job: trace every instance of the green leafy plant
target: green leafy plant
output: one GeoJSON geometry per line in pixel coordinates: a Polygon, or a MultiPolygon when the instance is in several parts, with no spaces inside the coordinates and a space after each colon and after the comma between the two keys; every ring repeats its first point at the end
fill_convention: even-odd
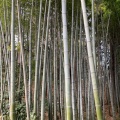
{"type": "Polygon", "coordinates": [[[17,119],[20,120],[25,120],[26,118],[26,108],[25,103],[20,103],[22,104],[16,104],[16,110],[15,108],[17,119]]]}

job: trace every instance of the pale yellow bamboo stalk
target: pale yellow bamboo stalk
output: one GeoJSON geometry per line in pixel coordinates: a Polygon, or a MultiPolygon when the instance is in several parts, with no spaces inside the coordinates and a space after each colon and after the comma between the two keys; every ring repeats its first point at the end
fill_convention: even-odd
{"type": "Polygon", "coordinates": [[[64,67],[65,81],[65,100],[66,104],[65,102],[66,108],[65,112],[66,110],[66,120],[72,120],[72,108],[71,99],[70,80],[69,64],[68,47],[68,39],[67,26],[66,11],[66,0],[62,0],[62,15],[63,29],[63,40],[64,54],[64,67]]]}
{"type": "Polygon", "coordinates": [[[92,82],[93,92],[95,103],[97,118],[98,120],[102,120],[102,113],[99,97],[98,92],[97,81],[95,69],[94,59],[93,58],[92,49],[90,37],[89,30],[88,22],[86,9],[85,0],[81,0],[81,3],[83,15],[84,24],[86,36],[87,44],[88,57],[89,61],[90,70],[92,82]]]}

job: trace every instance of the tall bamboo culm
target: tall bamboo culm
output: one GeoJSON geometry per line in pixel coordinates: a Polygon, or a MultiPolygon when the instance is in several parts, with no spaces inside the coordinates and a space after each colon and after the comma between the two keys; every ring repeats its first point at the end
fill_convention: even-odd
{"type": "Polygon", "coordinates": [[[65,103],[66,107],[65,105],[66,111],[65,109],[66,113],[66,120],[72,120],[72,108],[71,99],[70,80],[69,64],[68,47],[68,40],[67,25],[66,10],[66,0],[62,0],[62,15],[63,29],[63,40],[64,54],[64,67],[65,81],[65,103]]]}
{"type": "Polygon", "coordinates": [[[10,120],[16,120],[15,117],[15,37],[14,28],[15,18],[14,20],[15,15],[14,17],[15,11],[15,0],[12,0],[11,15],[11,86],[10,90],[11,88],[10,97],[10,120]]]}
{"type": "Polygon", "coordinates": [[[91,75],[92,83],[93,92],[95,103],[97,118],[98,120],[102,120],[102,113],[99,97],[98,92],[97,81],[95,69],[95,67],[92,51],[91,42],[90,38],[89,29],[87,15],[85,1],[83,0],[81,0],[82,11],[83,13],[83,18],[85,30],[87,43],[87,48],[89,63],[90,71],[91,75]]]}
{"type": "Polygon", "coordinates": [[[26,106],[27,120],[30,120],[30,112],[28,98],[28,96],[27,85],[28,87],[27,82],[27,78],[25,64],[26,66],[25,61],[25,54],[23,46],[23,40],[21,30],[22,27],[21,26],[20,13],[20,5],[18,0],[17,0],[17,4],[18,14],[18,20],[19,32],[20,44],[21,42],[20,46],[22,58],[23,70],[24,83],[25,89],[25,94],[26,100],[25,98],[26,106]]]}
{"type": "Polygon", "coordinates": [[[44,120],[45,104],[45,88],[46,78],[45,74],[46,76],[46,64],[47,52],[48,48],[47,50],[48,44],[48,36],[49,24],[50,16],[51,4],[51,0],[49,0],[48,12],[47,21],[46,34],[45,48],[44,57],[43,70],[42,84],[42,90],[41,103],[41,120],[44,120]]]}

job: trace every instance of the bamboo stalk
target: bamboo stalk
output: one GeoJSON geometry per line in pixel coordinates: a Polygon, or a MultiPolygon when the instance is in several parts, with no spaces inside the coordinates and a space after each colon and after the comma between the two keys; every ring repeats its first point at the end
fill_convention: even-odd
{"type": "Polygon", "coordinates": [[[38,100],[38,89],[39,75],[39,63],[40,61],[39,60],[40,56],[39,58],[40,54],[40,40],[41,30],[40,32],[41,28],[41,20],[42,14],[41,16],[42,12],[42,4],[43,0],[41,0],[40,3],[39,16],[38,30],[37,33],[38,31],[37,38],[37,47],[36,58],[35,71],[35,81],[34,94],[34,106],[33,111],[36,116],[38,116],[37,109],[37,105],[39,101],[38,100]]]}
{"type": "Polygon", "coordinates": [[[21,42],[20,46],[22,58],[23,70],[24,81],[25,89],[25,93],[26,101],[25,99],[26,103],[26,110],[27,116],[27,120],[30,120],[30,112],[28,100],[28,96],[27,85],[27,78],[25,64],[26,66],[25,61],[25,57],[23,45],[22,33],[21,32],[21,27],[20,14],[20,10],[19,1],[17,0],[17,4],[18,14],[18,20],[19,32],[20,42],[21,42]]]}
{"type": "Polygon", "coordinates": [[[10,100],[10,120],[16,120],[15,115],[15,36],[14,27],[15,23],[14,25],[15,21],[14,17],[15,19],[14,13],[15,15],[15,0],[12,0],[11,15],[11,85],[10,90],[11,88],[10,97],[11,95],[10,100]]]}
{"type": "Polygon", "coordinates": [[[63,29],[63,39],[64,53],[64,67],[65,81],[65,100],[66,108],[65,106],[66,110],[66,120],[72,120],[72,113],[71,108],[72,108],[71,104],[72,106],[71,99],[70,84],[70,77],[69,68],[69,64],[68,49],[68,40],[67,25],[66,10],[66,0],[62,0],[62,15],[63,29]]]}
{"type": "Polygon", "coordinates": [[[90,38],[89,29],[87,15],[86,9],[85,2],[84,0],[81,0],[82,9],[83,13],[84,24],[86,36],[87,44],[87,48],[89,63],[90,68],[92,83],[93,91],[95,103],[97,118],[98,120],[102,120],[102,112],[99,98],[98,91],[97,82],[95,68],[94,61],[92,53],[91,43],[90,38]]]}
{"type": "Polygon", "coordinates": [[[44,116],[45,106],[44,108],[45,102],[45,80],[46,82],[45,78],[46,80],[45,75],[46,71],[45,73],[46,69],[46,60],[47,54],[48,40],[48,32],[49,24],[50,14],[51,4],[51,0],[49,0],[48,14],[47,18],[47,22],[46,35],[45,47],[44,58],[43,72],[42,86],[42,91],[41,104],[41,120],[44,120],[44,116]]]}

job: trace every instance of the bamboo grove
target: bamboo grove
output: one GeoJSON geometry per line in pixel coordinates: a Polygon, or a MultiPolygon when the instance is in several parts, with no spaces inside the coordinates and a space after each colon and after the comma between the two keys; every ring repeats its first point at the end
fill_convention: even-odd
{"type": "Polygon", "coordinates": [[[120,77],[119,72],[120,74],[120,32],[120,0],[47,0],[0,0],[0,120],[120,120],[120,85],[119,81],[120,77]]]}

